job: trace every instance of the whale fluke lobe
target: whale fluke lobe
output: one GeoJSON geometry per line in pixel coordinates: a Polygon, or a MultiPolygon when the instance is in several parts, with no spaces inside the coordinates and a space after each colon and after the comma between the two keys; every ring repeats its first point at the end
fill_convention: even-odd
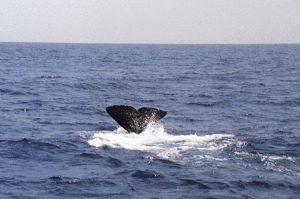
{"type": "Polygon", "coordinates": [[[146,107],[143,107],[137,110],[134,108],[130,106],[120,105],[113,105],[115,106],[110,106],[106,108],[106,110],[111,117],[122,127],[127,131],[130,133],[135,133],[139,134],[144,131],[147,125],[151,122],[157,122],[164,117],[167,113],[167,112],[158,109],[146,107]]]}

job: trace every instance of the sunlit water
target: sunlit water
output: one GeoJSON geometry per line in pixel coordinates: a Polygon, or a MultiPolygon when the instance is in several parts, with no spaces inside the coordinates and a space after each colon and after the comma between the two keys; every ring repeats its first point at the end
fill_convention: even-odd
{"type": "Polygon", "coordinates": [[[131,45],[7,43],[0,43],[0,187],[0,198],[299,198],[300,194],[300,65],[300,45],[131,45]],[[131,105],[136,108],[153,107],[169,112],[159,123],[149,124],[145,131],[140,134],[129,134],[106,113],[105,109],[108,105],[131,105]]]}

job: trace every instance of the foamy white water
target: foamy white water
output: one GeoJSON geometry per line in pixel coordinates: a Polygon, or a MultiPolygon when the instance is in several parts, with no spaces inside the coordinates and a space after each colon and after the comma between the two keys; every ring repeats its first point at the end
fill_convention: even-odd
{"type": "Polygon", "coordinates": [[[234,135],[228,134],[216,134],[200,136],[195,134],[189,135],[176,135],[168,134],[164,129],[163,125],[159,124],[150,124],[143,133],[139,134],[132,133],[130,134],[125,131],[121,126],[117,130],[111,131],[103,131],[95,132],[94,136],[87,142],[92,146],[96,147],[100,147],[107,146],[113,148],[121,148],[129,150],[136,150],[154,153],[156,155],[160,157],[170,159],[174,159],[180,157],[184,154],[185,155],[189,154],[190,158],[200,158],[218,159],[218,157],[211,156],[211,154],[216,152],[233,144],[237,145],[241,145],[243,143],[238,142],[234,139],[234,135]]]}

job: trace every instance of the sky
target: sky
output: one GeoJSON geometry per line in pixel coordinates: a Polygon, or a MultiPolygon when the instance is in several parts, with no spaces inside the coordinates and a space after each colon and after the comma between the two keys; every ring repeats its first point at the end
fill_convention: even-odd
{"type": "Polygon", "coordinates": [[[0,42],[40,42],[71,43],[122,43],[165,44],[249,44],[300,43],[300,0],[46,0],[0,0],[0,42]]]}

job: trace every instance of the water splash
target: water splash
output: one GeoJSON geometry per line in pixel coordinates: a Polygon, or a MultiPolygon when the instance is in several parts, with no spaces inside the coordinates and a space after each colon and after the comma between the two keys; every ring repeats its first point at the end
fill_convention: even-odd
{"type": "Polygon", "coordinates": [[[173,135],[166,132],[162,124],[158,123],[153,124],[149,124],[145,131],[140,134],[133,133],[129,134],[121,127],[113,131],[102,131],[96,132],[92,138],[87,142],[94,147],[102,147],[107,146],[113,148],[121,148],[129,150],[138,150],[152,153],[159,157],[174,160],[179,158],[183,159],[185,157],[196,159],[201,159],[205,158],[222,160],[216,154],[221,150],[229,146],[242,144],[235,140],[234,135],[228,134],[220,134],[204,135],[202,136],[194,134],[190,135],[173,135]]]}

